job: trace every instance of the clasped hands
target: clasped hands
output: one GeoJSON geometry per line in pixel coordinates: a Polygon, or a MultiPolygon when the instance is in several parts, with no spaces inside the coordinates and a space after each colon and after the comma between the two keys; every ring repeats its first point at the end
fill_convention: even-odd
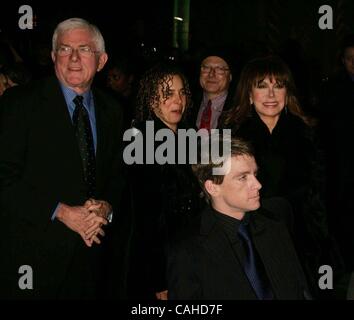
{"type": "Polygon", "coordinates": [[[61,203],[59,205],[56,217],[69,228],[81,236],[87,246],[91,247],[94,242],[100,245],[101,241],[98,235],[104,236],[105,234],[102,228],[103,226],[108,224],[107,218],[112,209],[109,203],[103,200],[90,199],[85,202],[83,206],[71,206],[61,203]]]}

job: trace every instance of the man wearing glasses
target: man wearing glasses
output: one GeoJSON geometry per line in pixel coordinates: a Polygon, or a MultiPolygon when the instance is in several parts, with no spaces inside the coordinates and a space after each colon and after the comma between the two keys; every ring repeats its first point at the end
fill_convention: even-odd
{"type": "Polygon", "coordinates": [[[196,96],[195,105],[197,114],[195,123],[198,129],[202,129],[203,128],[208,130],[217,128],[219,119],[222,112],[226,110],[230,107],[231,99],[232,94],[229,94],[229,88],[232,77],[231,63],[233,59],[226,50],[216,49],[207,53],[201,63],[199,82],[203,93],[196,96]]]}
{"type": "Polygon", "coordinates": [[[97,27],[82,19],[72,18],[59,23],[52,37],[52,57],[56,76],[29,85],[8,90],[1,100],[0,135],[0,196],[0,215],[5,231],[0,244],[3,259],[0,268],[1,280],[0,298],[44,298],[49,299],[90,298],[105,297],[104,275],[108,273],[103,254],[112,226],[119,220],[116,213],[109,228],[104,229],[117,209],[122,178],[119,170],[122,114],[114,99],[91,87],[95,74],[103,68],[108,58],[102,35],[97,27]],[[31,267],[32,276],[21,280],[23,266],[31,267]]]}

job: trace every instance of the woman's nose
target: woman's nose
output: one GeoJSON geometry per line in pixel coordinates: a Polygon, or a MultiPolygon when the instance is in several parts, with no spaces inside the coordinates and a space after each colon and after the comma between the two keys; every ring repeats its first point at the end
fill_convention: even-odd
{"type": "Polygon", "coordinates": [[[274,89],[273,88],[269,88],[268,93],[270,97],[273,97],[274,95],[274,89]]]}

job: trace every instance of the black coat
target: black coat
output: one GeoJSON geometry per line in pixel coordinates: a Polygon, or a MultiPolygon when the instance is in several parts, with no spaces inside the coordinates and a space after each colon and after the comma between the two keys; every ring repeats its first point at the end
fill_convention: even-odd
{"type": "MultiPolygon", "coordinates": [[[[213,209],[207,207],[194,222],[179,241],[174,244],[170,251],[168,270],[168,279],[169,299],[222,300],[255,300],[256,297],[242,268],[241,242],[237,240],[232,244],[221,223],[213,209]]],[[[250,230],[256,249],[263,263],[274,294],[274,299],[289,299],[293,300],[304,299],[308,293],[306,282],[289,234],[285,225],[280,221],[273,220],[264,216],[264,210],[260,209],[251,213],[250,230]]]]}
{"type": "MultiPolygon", "coordinates": [[[[1,193],[0,204],[1,221],[4,228],[0,246],[2,254],[0,290],[6,297],[50,298],[95,297],[102,282],[103,255],[105,239],[102,246],[86,247],[81,237],[56,219],[50,220],[59,202],[72,206],[81,205],[87,200],[81,160],[74,131],[66,103],[57,79],[53,77],[34,83],[27,87],[20,87],[9,90],[1,100],[0,149],[0,188],[1,193]],[[34,290],[20,290],[17,283],[20,276],[18,270],[21,265],[29,265],[33,268],[34,290]]],[[[114,207],[116,223],[119,219],[119,206],[122,178],[120,173],[121,161],[121,129],[122,115],[120,109],[113,100],[100,92],[93,90],[96,114],[97,138],[96,168],[97,198],[108,201],[114,207]]],[[[117,283],[118,288],[122,283],[117,283]]]]}
{"type": "Polygon", "coordinates": [[[292,204],[294,215],[294,241],[308,277],[312,280],[313,287],[317,288],[317,281],[318,269],[321,264],[320,260],[328,249],[326,247],[328,236],[327,213],[324,200],[325,171],[320,150],[317,144],[313,130],[309,127],[299,118],[284,110],[283,110],[277,124],[271,133],[255,111],[241,125],[238,130],[233,129],[231,133],[251,142],[255,150],[255,156],[259,169],[258,178],[262,185],[261,193],[262,198],[279,197],[284,197],[292,204]]]}
{"type": "MultiPolygon", "coordinates": [[[[176,164],[153,164],[133,165],[128,167],[132,189],[133,206],[135,223],[133,240],[130,284],[133,298],[154,298],[154,293],[167,289],[165,272],[166,260],[166,246],[179,232],[185,228],[191,218],[198,213],[202,204],[200,196],[201,191],[189,165],[185,164],[177,164],[177,149],[176,151],[176,164]]],[[[154,117],[153,121],[155,130],[168,129],[160,120],[154,117]]],[[[145,121],[137,126],[146,138],[145,121]]],[[[158,148],[161,142],[155,142],[154,152],[158,148]]],[[[177,146],[177,134],[175,137],[177,146]]],[[[144,142],[144,151],[146,144],[144,142]]]]}

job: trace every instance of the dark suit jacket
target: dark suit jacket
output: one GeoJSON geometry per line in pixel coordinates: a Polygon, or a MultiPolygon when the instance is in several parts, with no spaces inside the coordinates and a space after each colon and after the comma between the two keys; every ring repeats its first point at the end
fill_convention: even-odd
{"type": "MultiPolygon", "coordinates": [[[[211,299],[254,300],[256,297],[242,268],[240,254],[241,244],[238,240],[234,245],[230,243],[222,225],[215,215],[218,214],[208,207],[197,222],[180,241],[176,241],[175,245],[171,250],[168,268],[169,294],[169,299],[211,299]]],[[[307,287],[302,270],[300,266],[288,232],[284,224],[280,221],[272,220],[263,215],[261,209],[252,213],[250,224],[255,246],[264,265],[274,293],[275,299],[304,299],[304,291],[307,287]]]]}
{"type": "MultiPolygon", "coordinates": [[[[101,268],[101,254],[105,245],[87,248],[81,237],[56,219],[50,221],[59,201],[71,206],[82,205],[87,200],[81,160],[70,116],[58,81],[54,77],[32,84],[27,87],[19,87],[9,91],[0,102],[0,197],[0,206],[1,222],[4,230],[0,245],[2,256],[1,273],[3,277],[0,291],[7,297],[38,297],[42,298],[69,297],[94,297],[101,268]],[[17,282],[20,277],[18,270],[21,265],[30,265],[33,270],[33,290],[19,290],[17,282]]],[[[113,207],[115,213],[119,212],[118,207],[122,178],[120,174],[121,144],[121,128],[122,116],[120,108],[111,98],[98,91],[93,91],[96,114],[97,138],[96,166],[97,198],[108,201],[113,207]]]]}

